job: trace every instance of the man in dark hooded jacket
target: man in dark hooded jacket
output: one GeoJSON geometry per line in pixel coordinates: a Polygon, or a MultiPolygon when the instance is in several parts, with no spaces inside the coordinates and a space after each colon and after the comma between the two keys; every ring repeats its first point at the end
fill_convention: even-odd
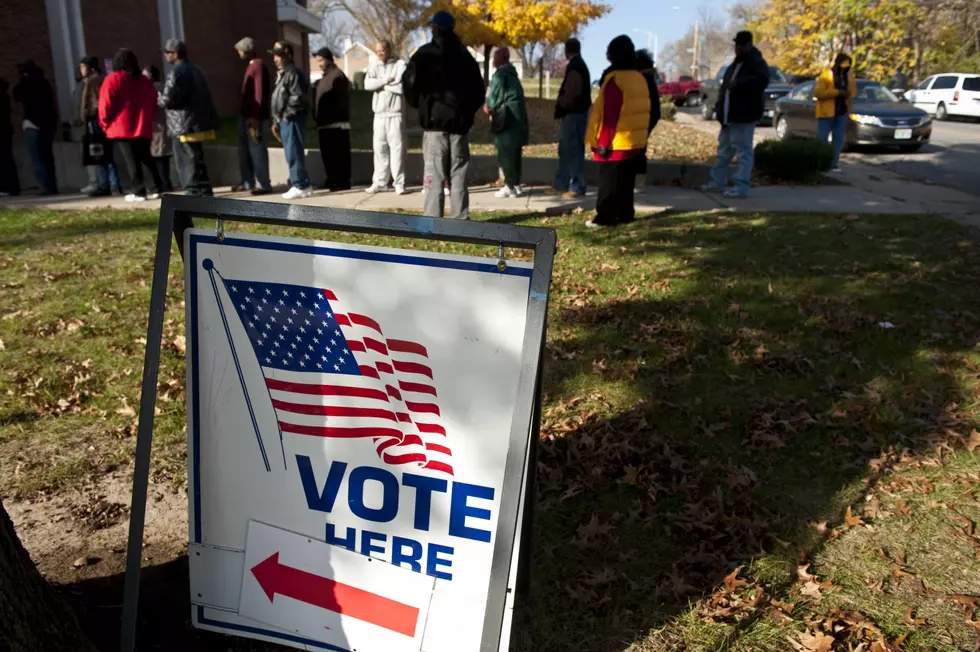
{"type": "Polygon", "coordinates": [[[53,144],[57,130],[58,118],[54,92],[43,72],[31,59],[17,66],[20,76],[20,80],[13,90],[13,98],[22,104],[24,120],[22,124],[34,170],[35,177],[42,192],[46,194],[56,194],[57,188],[53,144]]]}
{"type": "Polygon", "coordinates": [[[403,87],[407,103],[418,110],[423,131],[424,185],[424,215],[434,217],[443,217],[445,199],[442,189],[445,181],[451,181],[452,218],[468,219],[467,171],[470,159],[468,133],[473,124],[476,111],[483,105],[485,90],[482,76],[475,60],[454,32],[455,20],[447,11],[438,11],[429,22],[433,32],[433,40],[420,48],[410,60],[403,77],[403,87]]]}
{"type": "Polygon", "coordinates": [[[0,196],[13,195],[18,195],[20,191],[19,179],[13,155],[12,145],[13,127],[11,119],[11,102],[8,94],[9,84],[5,79],[0,78],[0,196]]]}

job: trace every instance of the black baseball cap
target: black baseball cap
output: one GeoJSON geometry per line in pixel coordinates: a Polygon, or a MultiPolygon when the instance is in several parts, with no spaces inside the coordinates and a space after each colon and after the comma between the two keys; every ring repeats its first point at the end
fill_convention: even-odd
{"type": "Polygon", "coordinates": [[[734,38],[734,42],[741,45],[753,43],[753,35],[751,31],[744,30],[738,32],[734,38]]]}
{"type": "Polygon", "coordinates": [[[321,57],[329,61],[334,61],[334,56],[331,50],[327,47],[323,47],[316,51],[313,55],[315,57],[321,57]]]}
{"type": "Polygon", "coordinates": [[[274,43],[273,48],[268,51],[270,54],[279,55],[286,55],[292,57],[293,55],[293,49],[290,43],[276,42],[274,43]]]}

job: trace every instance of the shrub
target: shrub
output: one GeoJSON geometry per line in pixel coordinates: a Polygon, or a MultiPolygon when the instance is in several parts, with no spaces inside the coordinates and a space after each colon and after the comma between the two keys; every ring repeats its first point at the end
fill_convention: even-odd
{"type": "Polygon", "coordinates": [[[671,98],[667,97],[666,98],[662,97],[660,101],[661,119],[670,121],[674,121],[677,113],[677,107],[671,98]]]}
{"type": "Polygon", "coordinates": [[[822,172],[830,170],[833,160],[833,150],[830,144],[815,140],[794,140],[786,141],[766,140],[755,146],[755,168],[758,173],[777,180],[808,183],[816,181],[822,172]]]}
{"type": "Polygon", "coordinates": [[[354,73],[353,80],[353,84],[355,89],[364,89],[366,75],[366,71],[358,71],[354,73]]]}

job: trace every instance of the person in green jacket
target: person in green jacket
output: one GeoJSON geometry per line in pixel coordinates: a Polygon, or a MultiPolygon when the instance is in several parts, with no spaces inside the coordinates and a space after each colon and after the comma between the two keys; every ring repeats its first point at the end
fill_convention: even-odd
{"type": "Polygon", "coordinates": [[[493,119],[505,119],[502,131],[494,126],[494,142],[497,152],[499,165],[503,172],[505,184],[494,196],[501,198],[522,196],[520,185],[522,164],[522,147],[528,143],[529,133],[529,125],[522,83],[514,66],[509,62],[510,56],[509,48],[501,47],[493,52],[493,61],[496,71],[492,77],[484,111],[493,119]]]}

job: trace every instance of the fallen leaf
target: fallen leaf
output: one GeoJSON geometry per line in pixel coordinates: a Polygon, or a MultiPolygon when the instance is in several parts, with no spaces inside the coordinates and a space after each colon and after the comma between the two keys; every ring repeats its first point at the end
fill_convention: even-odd
{"type": "Polygon", "coordinates": [[[737,577],[742,568],[741,566],[731,572],[729,575],[725,576],[723,581],[725,586],[728,591],[733,591],[740,587],[748,585],[748,582],[737,577]]]}
{"type": "Polygon", "coordinates": [[[926,619],[917,619],[913,617],[913,608],[909,606],[903,618],[903,622],[908,625],[913,627],[917,627],[926,623],[926,619]]]}
{"type": "Polygon", "coordinates": [[[897,508],[899,512],[903,515],[908,516],[910,513],[910,507],[906,506],[902,498],[897,498],[897,508]]]}
{"type": "Polygon", "coordinates": [[[797,641],[792,641],[797,650],[801,652],[830,652],[835,642],[834,638],[822,632],[818,632],[814,634],[805,632],[798,635],[797,641]]]}
{"type": "Polygon", "coordinates": [[[128,405],[116,410],[116,413],[126,416],[135,416],[137,411],[131,406],[128,405]]]}
{"type": "Polygon", "coordinates": [[[974,429],[971,432],[968,439],[965,440],[964,444],[968,451],[974,452],[976,448],[980,447],[980,432],[974,429]]]}
{"type": "Polygon", "coordinates": [[[863,522],[858,516],[854,515],[850,506],[848,506],[845,513],[844,518],[843,524],[845,528],[855,527],[863,524],[863,522]]]}
{"type": "Polygon", "coordinates": [[[6,350],[5,349],[5,345],[2,339],[0,339],[0,351],[6,350]]]}
{"type": "Polygon", "coordinates": [[[178,352],[182,355],[186,355],[186,337],[183,335],[179,335],[174,338],[173,343],[178,352]]]}

